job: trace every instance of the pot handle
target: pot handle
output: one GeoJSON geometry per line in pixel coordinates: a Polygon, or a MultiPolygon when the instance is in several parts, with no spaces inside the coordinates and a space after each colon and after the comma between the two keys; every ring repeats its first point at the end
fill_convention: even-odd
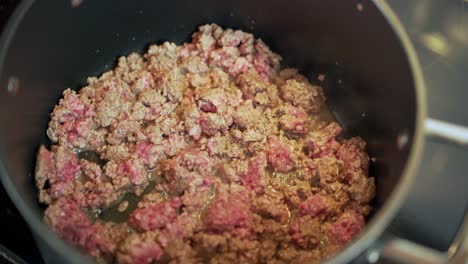
{"type": "Polygon", "coordinates": [[[424,123],[424,129],[427,136],[434,137],[444,140],[450,143],[454,143],[463,146],[468,146],[468,127],[464,127],[459,125],[452,124],[447,122],[434,119],[430,118],[427,118],[424,123]]]}
{"type": "MultiPolygon", "coordinates": [[[[379,256],[385,259],[399,263],[416,263],[439,264],[445,263],[456,264],[464,264],[468,263],[468,214],[465,213],[464,220],[460,227],[454,240],[446,252],[442,252],[431,249],[407,240],[396,237],[389,237],[384,240],[380,248],[372,250],[367,253],[367,260],[370,262],[376,262],[379,256]]],[[[447,142],[463,146],[468,146],[468,128],[462,126],[449,123],[444,121],[429,118],[425,120],[424,128],[427,136],[437,138],[447,142]]]]}
{"type": "Polygon", "coordinates": [[[391,237],[386,239],[380,249],[375,249],[367,252],[367,261],[372,263],[377,261],[379,257],[381,257],[394,263],[410,263],[418,264],[422,263],[427,264],[466,264],[468,261],[468,216],[465,215],[464,221],[459,230],[456,237],[446,252],[441,252],[398,237],[391,237]]]}

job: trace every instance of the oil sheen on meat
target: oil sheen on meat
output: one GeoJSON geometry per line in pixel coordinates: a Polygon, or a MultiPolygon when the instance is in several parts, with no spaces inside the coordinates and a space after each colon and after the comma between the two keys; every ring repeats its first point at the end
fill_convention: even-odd
{"type": "Polygon", "coordinates": [[[178,45],[169,42],[151,46],[143,56],[135,53],[119,58],[116,68],[97,77],[90,77],[86,86],[77,91],[67,89],[51,114],[47,135],[53,143],[50,147],[41,146],[38,152],[35,177],[40,202],[48,206],[43,219],[60,237],[92,256],[100,263],[315,263],[335,254],[362,231],[375,193],[374,178],[368,176],[369,158],[365,150],[366,144],[360,137],[344,138],[342,128],[327,113],[322,87],[312,84],[294,68],[281,68],[281,57],[275,53],[261,40],[246,32],[224,28],[211,24],[202,26],[193,34],[191,42],[178,45]]]}

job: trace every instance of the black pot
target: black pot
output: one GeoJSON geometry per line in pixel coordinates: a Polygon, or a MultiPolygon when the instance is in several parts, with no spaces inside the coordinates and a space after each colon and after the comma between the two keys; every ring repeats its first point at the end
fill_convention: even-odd
{"type": "MultiPolygon", "coordinates": [[[[400,23],[384,1],[327,0],[253,1],[219,1],[213,0],[183,1],[179,0],[165,1],[86,0],[78,6],[79,1],[36,1],[24,0],[13,16],[1,40],[0,61],[0,122],[3,126],[0,132],[0,148],[1,152],[0,173],[8,193],[30,226],[43,256],[47,263],[81,263],[88,260],[53,234],[42,221],[42,209],[37,200],[37,192],[33,184],[33,177],[35,154],[39,145],[48,143],[45,133],[50,113],[64,89],[70,87],[77,89],[84,84],[87,76],[93,76],[112,68],[118,55],[125,55],[132,51],[143,51],[149,43],[157,43],[167,40],[179,43],[187,41],[198,25],[214,22],[223,26],[253,32],[285,58],[285,63],[300,69],[313,79],[320,73],[326,73],[325,89],[328,99],[328,105],[349,134],[362,136],[368,143],[368,151],[375,160],[370,171],[377,178],[377,196],[374,204],[375,210],[361,236],[329,262],[344,263],[352,260],[361,261],[363,256],[372,261],[378,253],[375,249],[386,228],[402,204],[414,180],[424,142],[424,124],[437,133],[448,126],[442,123],[426,120],[425,92],[419,64],[411,44],[400,23]]],[[[408,248],[398,240],[392,240],[381,252],[410,261],[401,252],[408,248]]],[[[446,258],[440,254],[412,254],[413,260],[441,261],[446,258]]],[[[463,134],[455,134],[449,129],[445,136],[464,140],[463,134]]],[[[465,254],[460,249],[454,260],[465,254]]]]}

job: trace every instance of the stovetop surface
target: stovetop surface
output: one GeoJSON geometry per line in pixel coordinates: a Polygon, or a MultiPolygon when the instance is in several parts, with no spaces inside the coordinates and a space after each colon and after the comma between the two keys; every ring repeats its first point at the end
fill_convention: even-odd
{"type": "MultiPolygon", "coordinates": [[[[428,111],[430,117],[468,126],[468,108],[465,101],[468,97],[468,75],[466,71],[468,65],[468,1],[464,0],[388,0],[388,2],[400,18],[410,36],[417,51],[422,67],[428,91],[428,111]]],[[[427,139],[421,167],[417,180],[407,200],[389,230],[402,237],[439,250],[446,250],[454,237],[468,206],[468,149],[446,143],[433,139],[427,139]]],[[[0,248],[4,246],[27,263],[43,263],[27,226],[7,196],[4,189],[0,185],[0,221],[2,228],[0,239],[0,248]]],[[[4,26],[6,21],[20,0],[0,0],[0,31],[4,26]]],[[[4,260],[0,256],[0,264],[4,260]]]]}

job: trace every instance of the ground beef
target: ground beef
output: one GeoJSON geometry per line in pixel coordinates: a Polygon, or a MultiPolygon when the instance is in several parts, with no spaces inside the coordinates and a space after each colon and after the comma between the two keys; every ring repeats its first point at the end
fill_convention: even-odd
{"type": "Polygon", "coordinates": [[[310,113],[315,113],[319,111],[323,105],[324,101],[323,91],[321,87],[312,85],[306,81],[302,81],[295,79],[288,79],[284,84],[280,86],[280,90],[282,97],[285,101],[297,106],[301,107],[310,113]]]}
{"type": "Polygon", "coordinates": [[[86,250],[91,255],[102,261],[107,261],[112,260],[114,254],[117,246],[123,237],[124,236],[116,234],[115,226],[98,222],[92,223],[82,210],[77,202],[69,198],[61,197],[55,201],[52,205],[47,208],[44,215],[45,222],[62,238],[86,250]]]}
{"type": "Polygon", "coordinates": [[[247,229],[251,227],[252,223],[252,213],[250,209],[248,204],[239,203],[239,198],[231,194],[231,195],[220,197],[212,201],[204,217],[204,221],[207,229],[214,232],[226,232],[239,233],[238,231],[241,229],[247,229]]]}
{"type": "Polygon", "coordinates": [[[302,248],[314,248],[319,244],[320,240],[320,222],[318,219],[311,216],[301,217],[296,219],[291,223],[289,233],[293,242],[298,246],[302,248]]]}
{"type": "Polygon", "coordinates": [[[168,201],[163,202],[160,204],[155,205],[144,208],[139,208],[133,211],[128,221],[129,225],[137,230],[146,231],[154,230],[163,227],[172,222],[177,218],[178,214],[178,210],[181,205],[181,202],[179,198],[175,198],[175,199],[168,201]]]}
{"type": "Polygon", "coordinates": [[[162,248],[156,240],[157,234],[153,233],[148,233],[138,234],[130,234],[120,243],[116,257],[117,262],[122,263],[131,263],[142,264],[151,263],[160,259],[164,253],[162,248]]]}
{"type": "Polygon", "coordinates": [[[364,217],[351,209],[346,211],[334,222],[325,224],[324,227],[328,234],[328,238],[333,241],[341,244],[345,244],[354,238],[364,227],[364,217]]]}
{"type": "Polygon", "coordinates": [[[365,150],[366,143],[360,138],[343,139],[341,125],[326,117],[325,98],[321,87],[312,84],[294,68],[280,68],[281,57],[270,50],[264,42],[251,34],[210,24],[202,26],[193,35],[192,42],[179,45],[167,42],[160,45],[151,45],[144,56],[134,53],[119,58],[116,68],[98,77],[88,78],[88,85],[77,91],[67,89],[52,113],[47,133],[52,143],[51,147],[40,146],[37,157],[35,177],[40,201],[46,205],[45,222],[61,237],[103,263],[315,263],[336,253],[362,231],[375,191],[374,179],[368,176],[369,158],[365,150]]]}
{"type": "Polygon", "coordinates": [[[268,161],[271,166],[276,170],[282,172],[286,172],[292,170],[295,166],[295,160],[294,149],[292,143],[293,141],[285,139],[281,139],[274,136],[270,136],[267,141],[267,147],[268,161]]]}

